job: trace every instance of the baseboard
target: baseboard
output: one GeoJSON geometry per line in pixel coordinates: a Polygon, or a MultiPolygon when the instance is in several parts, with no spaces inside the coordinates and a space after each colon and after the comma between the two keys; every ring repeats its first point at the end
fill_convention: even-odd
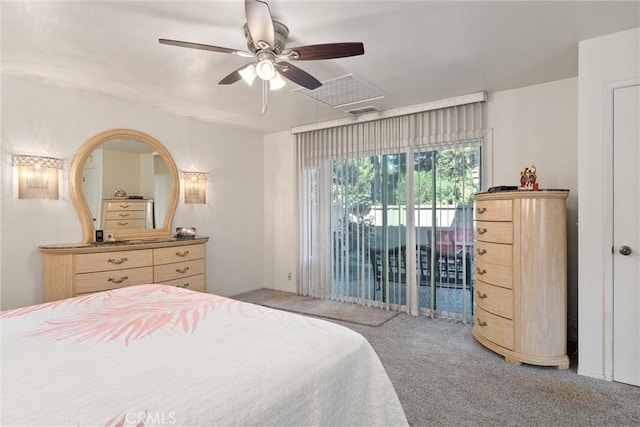
{"type": "Polygon", "coordinates": [[[580,375],[593,378],[602,380],[606,380],[606,379],[603,373],[596,372],[592,372],[587,370],[581,369],[578,365],[577,374],[580,375]]]}

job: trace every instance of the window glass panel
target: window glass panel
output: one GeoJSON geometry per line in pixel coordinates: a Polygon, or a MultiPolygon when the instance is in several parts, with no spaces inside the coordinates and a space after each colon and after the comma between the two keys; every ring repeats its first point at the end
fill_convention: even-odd
{"type": "Polygon", "coordinates": [[[472,277],[473,267],[473,195],[480,190],[479,172],[480,168],[480,146],[473,146],[414,153],[414,192],[416,211],[416,260],[420,307],[428,312],[437,313],[443,317],[462,318],[471,318],[473,305],[472,277]]]}

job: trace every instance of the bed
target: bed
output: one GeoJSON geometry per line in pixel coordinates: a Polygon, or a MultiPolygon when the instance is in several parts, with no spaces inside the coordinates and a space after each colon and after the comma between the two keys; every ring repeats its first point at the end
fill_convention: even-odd
{"type": "Polygon", "coordinates": [[[285,425],[384,426],[407,425],[407,421],[395,391],[379,359],[367,341],[356,332],[333,323],[209,294],[163,285],[139,285],[1,312],[2,349],[1,425],[112,426],[152,426],[285,425]]]}

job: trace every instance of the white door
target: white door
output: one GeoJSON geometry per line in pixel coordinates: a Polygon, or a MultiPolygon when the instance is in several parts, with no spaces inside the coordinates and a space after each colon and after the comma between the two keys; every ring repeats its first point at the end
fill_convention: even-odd
{"type": "Polygon", "coordinates": [[[614,89],[614,114],[613,125],[614,129],[613,158],[614,162],[613,221],[614,234],[613,261],[613,380],[640,386],[640,196],[640,85],[614,89]]]}

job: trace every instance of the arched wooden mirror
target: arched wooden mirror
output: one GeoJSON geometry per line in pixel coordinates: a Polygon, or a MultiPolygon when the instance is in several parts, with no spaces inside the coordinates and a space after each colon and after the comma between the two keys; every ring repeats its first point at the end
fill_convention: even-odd
{"type": "Polygon", "coordinates": [[[103,229],[105,237],[109,231],[116,240],[145,239],[168,237],[172,236],[172,223],[179,196],[179,177],[177,168],[170,154],[161,143],[149,135],[138,131],[126,129],[116,129],[103,132],[88,140],[78,151],[72,163],[70,175],[71,195],[82,224],[84,242],[95,242],[95,229],[103,229]]]}

